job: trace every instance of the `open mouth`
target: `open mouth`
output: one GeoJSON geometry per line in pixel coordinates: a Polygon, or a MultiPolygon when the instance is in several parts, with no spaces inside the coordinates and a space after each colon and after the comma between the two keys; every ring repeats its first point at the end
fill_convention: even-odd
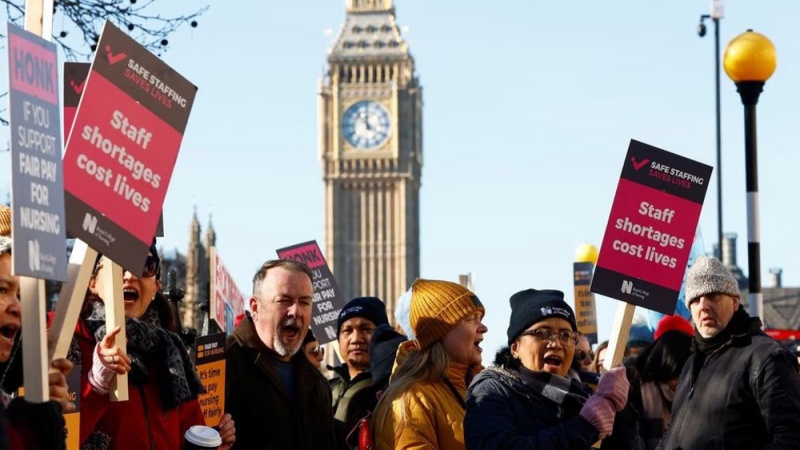
{"type": "Polygon", "coordinates": [[[478,351],[482,352],[482,348],[480,346],[482,339],[475,341],[473,345],[476,347],[478,351]]]}
{"type": "Polygon", "coordinates": [[[11,323],[4,325],[0,328],[0,335],[3,338],[13,342],[16,335],[20,328],[18,324],[11,323]]]}
{"type": "Polygon", "coordinates": [[[544,357],[545,366],[549,366],[553,368],[560,368],[563,363],[563,359],[559,356],[553,355],[549,355],[544,357]]]}
{"type": "Polygon", "coordinates": [[[138,300],[139,298],[139,292],[134,289],[123,289],[123,293],[124,301],[127,302],[134,302],[138,300]]]}
{"type": "Polygon", "coordinates": [[[299,337],[300,333],[300,329],[301,328],[296,325],[285,325],[281,327],[281,332],[288,337],[291,338],[299,337]]]}

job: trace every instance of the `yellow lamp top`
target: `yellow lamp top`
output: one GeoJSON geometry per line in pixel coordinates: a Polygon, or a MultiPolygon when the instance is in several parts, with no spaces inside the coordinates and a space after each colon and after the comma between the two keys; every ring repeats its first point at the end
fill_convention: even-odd
{"type": "Polygon", "coordinates": [[[744,81],[757,81],[764,82],[769,79],[774,72],[777,64],[777,54],[774,46],[768,38],[759,33],[748,30],[730,41],[724,53],[723,66],[728,76],[736,83],[744,81]]]}
{"type": "Polygon", "coordinates": [[[577,249],[575,255],[575,262],[590,262],[596,265],[598,257],[598,249],[594,246],[587,243],[582,243],[577,249]]]}

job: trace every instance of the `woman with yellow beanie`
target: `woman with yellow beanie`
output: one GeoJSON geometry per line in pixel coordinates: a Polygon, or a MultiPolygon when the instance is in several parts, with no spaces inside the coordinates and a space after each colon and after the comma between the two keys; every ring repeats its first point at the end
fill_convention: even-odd
{"type": "Polygon", "coordinates": [[[373,426],[377,450],[389,450],[410,448],[452,450],[465,449],[463,424],[467,385],[481,369],[481,341],[488,328],[481,322],[485,311],[479,299],[469,290],[458,284],[446,281],[417,279],[412,286],[410,320],[415,340],[402,343],[398,351],[391,383],[376,407],[373,426]]]}

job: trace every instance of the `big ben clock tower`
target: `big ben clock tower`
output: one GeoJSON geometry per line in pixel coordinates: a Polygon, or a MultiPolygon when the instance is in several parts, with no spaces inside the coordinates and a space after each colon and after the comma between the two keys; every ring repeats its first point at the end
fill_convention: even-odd
{"type": "Polygon", "coordinates": [[[378,296],[386,302],[388,314],[392,317],[396,300],[419,275],[419,195],[422,159],[422,91],[414,69],[414,63],[396,22],[392,0],[347,0],[347,15],[339,35],[328,54],[328,70],[319,87],[319,148],[325,185],[325,254],[340,286],[348,299],[358,296],[378,296]]]}

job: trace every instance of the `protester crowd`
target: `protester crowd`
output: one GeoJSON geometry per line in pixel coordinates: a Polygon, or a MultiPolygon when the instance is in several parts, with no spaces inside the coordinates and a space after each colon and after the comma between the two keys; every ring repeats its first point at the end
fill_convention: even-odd
{"type": "MultiPolygon", "coordinates": [[[[717,258],[699,257],[688,270],[685,297],[692,320],[666,315],[653,333],[632,332],[623,362],[607,370],[608,344],[603,342],[593,350],[588,338],[579,333],[575,314],[562,291],[523,286],[511,297],[506,340],[490,367],[483,367],[484,315],[493,313],[471,290],[450,281],[418,279],[399,300],[392,322],[381,299],[367,296],[352,299],[340,310],[336,326],[340,367],[322,367],[325,349],[310,330],[313,312],[312,271],[302,262],[279,259],[265,262],[254,275],[248,313],[238,319],[226,342],[225,414],[214,432],[217,441],[202,448],[261,450],[540,449],[800,449],[800,372],[797,355],[764,333],[760,319],[746,314],[736,280],[717,258]]],[[[197,396],[204,390],[187,348],[180,336],[160,284],[161,263],[154,242],[140,276],[124,270],[126,349],[116,345],[122,328],[106,329],[103,277],[97,276],[108,261],[101,255],[97,258],[67,358],[53,361],[49,377],[50,402],[36,404],[14,394],[22,381],[18,336],[21,325],[18,277],[12,276],[9,210],[0,210],[0,388],[0,449],[66,449],[64,414],[75,409],[65,382],[73,368],[80,366],[80,445],[82,449],[198,449],[188,436],[205,423],[197,396]],[[128,374],[129,400],[117,403],[108,399],[115,375],[128,374]]]]}

